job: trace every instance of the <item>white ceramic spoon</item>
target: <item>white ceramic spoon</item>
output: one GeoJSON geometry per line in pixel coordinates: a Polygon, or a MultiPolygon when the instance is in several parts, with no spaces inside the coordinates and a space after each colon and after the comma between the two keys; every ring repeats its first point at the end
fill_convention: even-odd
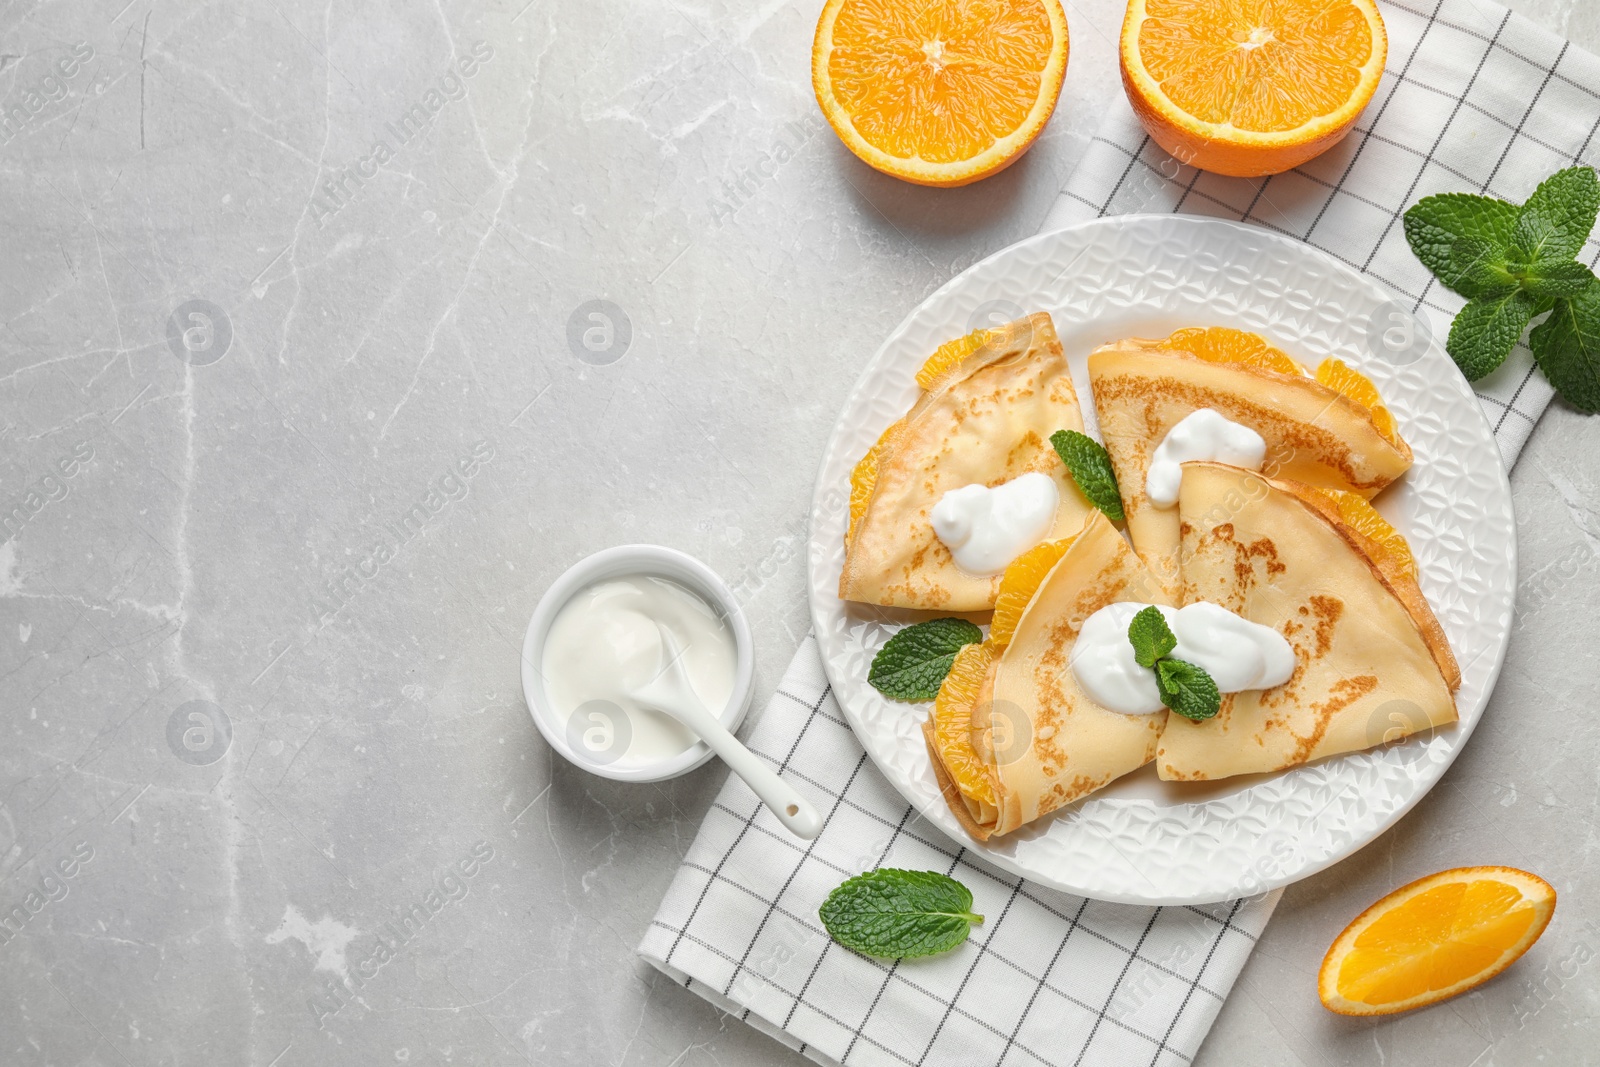
{"type": "Polygon", "coordinates": [[[758,796],[786,828],[801,838],[812,840],[820,830],[822,820],[815,807],[750,751],[706,709],[692,687],[682,662],[682,651],[671,631],[659,625],[664,665],[653,681],[630,692],[630,696],[644,706],[655,709],[679,722],[701,738],[758,796]]]}

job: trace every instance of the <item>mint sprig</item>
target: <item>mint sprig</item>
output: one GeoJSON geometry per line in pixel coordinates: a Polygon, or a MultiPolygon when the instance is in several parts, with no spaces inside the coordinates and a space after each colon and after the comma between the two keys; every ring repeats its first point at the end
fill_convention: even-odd
{"type": "Polygon", "coordinates": [[[1135,659],[1142,668],[1154,668],[1158,660],[1170,654],[1176,646],[1176,639],[1161,612],[1155,606],[1147,606],[1137,613],[1130,623],[1128,635],[1135,652],[1135,659]]]}
{"type": "Polygon", "coordinates": [[[1126,521],[1118,486],[1108,453],[1098,442],[1078,431],[1061,430],[1052,434],[1050,441],[1078,488],[1091,503],[1114,522],[1126,521]]]}
{"type": "Polygon", "coordinates": [[[1411,249],[1441,283],[1469,300],[1453,322],[1445,348],[1469,380],[1476,380],[1499,368],[1534,319],[1549,314],[1527,337],[1534,359],[1560,396],[1584,412],[1600,412],[1600,282],[1589,267],[1575,259],[1592,231],[1600,208],[1600,180],[1591,166],[1575,166],[1553,174],[1520,206],[1494,198],[1458,192],[1425,197],[1404,214],[1404,230],[1411,249]]]}
{"type": "Polygon", "coordinates": [[[1536,362],[1561,395],[1576,407],[1588,412],[1600,411],[1600,286],[1592,285],[1570,300],[1559,301],[1547,319],[1531,332],[1530,343],[1536,362]]]}
{"type": "Polygon", "coordinates": [[[1171,711],[1195,721],[1213,718],[1220,710],[1221,695],[1215,682],[1203,668],[1196,664],[1169,656],[1176,646],[1176,639],[1160,610],[1154,606],[1146,606],[1135,615],[1129,625],[1128,636],[1139,666],[1154,669],[1161,700],[1171,711]]]}
{"type": "Polygon", "coordinates": [[[965,645],[982,642],[983,636],[979,627],[963,619],[951,617],[918,622],[895,633],[874,658],[868,673],[868,682],[890,699],[902,701],[927,701],[935,698],[957,655],[965,645]]]}
{"type": "Polygon", "coordinates": [[[1171,658],[1164,658],[1156,664],[1156,677],[1162,702],[1175,713],[1194,721],[1202,721],[1216,716],[1220,710],[1221,695],[1215,682],[1203,668],[1190,662],[1171,658]]]}
{"type": "Polygon", "coordinates": [[[959,882],[943,874],[887,868],[852,877],[833,890],[818,912],[830,936],[840,944],[861,954],[882,958],[907,958],[938,954],[954,948],[967,938],[972,925],[983,923],[983,916],[972,913],[973,894],[959,882]]]}

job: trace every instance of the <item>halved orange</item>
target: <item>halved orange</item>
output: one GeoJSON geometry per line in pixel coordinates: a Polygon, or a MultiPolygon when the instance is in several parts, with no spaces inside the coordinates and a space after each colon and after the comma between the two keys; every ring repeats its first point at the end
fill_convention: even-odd
{"type": "Polygon", "coordinates": [[[1120,46],[1122,78],[1129,100],[1153,140],[1182,163],[1224,175],[1257,176],[1284,172],[1326,151],[1346,135],[1374,93],[1383,72],[1388,39],[1375,0],[1232,0],[1129,0],[1120,46]]]}
{"type": "Polygon", "coordinates": [[[1556,891],[1540,877],[1510,867],[1484,866],[1448,870],[1420,879],[1384,897],[1356,918],[1331,945],[1319,972],[1319,994],[1325,1006],[1339,1014],[1365,1016],[1390,1014],[1430,1005],[1471,989],[1501,973],[1527,951],[1548,926],[1556,901],[1556,891]]]}
{"type": "Polygon", "coordinates": [[[848,148],[870,166],[904,180],[931,186],[960,186],[998,172],[1023,154],[1046,124],[1058,99],[1068,55],[1068,26],[1059,0],[988,0],[960,3],[913,0],[828,0],[819,19],[812,54],[813,87],[825,117],[848,148]]]}
{"type": "Polygon", "coordinates": [[[1396,422],[1391,412],[1382,404],[1380,394],[1371,380],[1338,359],[1329,357],[1322,362],[1316,370],[1315,379],[1371,411],[1374,424],[1381,435],[1394,444],[1400,444],[1396,422]]]}
{"type": "Polygon", "coordinates": [[[964,795],[992,806],[996,799],[992,773],[978,755],[972,742],[971,719],[995,657],[995,651],[989,643],[969,644],[959,651],[937,695],[932,718],[935,747],[946,770],[964,795]]]}
{"type": "Polygon", "coordinates": [[[1289,375],[1303,376],[1305,372],[1299,363],[1282,351],[1270,345],[1265,339],[1254,333],[1227,327],[1214,326],[1178,329],[1162,342],[1163,348],[1189,352],[1209,361],[1238,363],[1272,370],[1289,375]]]}

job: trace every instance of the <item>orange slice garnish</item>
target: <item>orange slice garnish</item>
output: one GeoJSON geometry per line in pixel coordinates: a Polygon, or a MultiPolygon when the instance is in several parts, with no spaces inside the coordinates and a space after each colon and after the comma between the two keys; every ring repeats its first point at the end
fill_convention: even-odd
{"type": "Polygon", "coordinates": [[[1368,556],[1388,561],[1397,573],[1415,582],[1418,573],[1414,557],[1405,538],[1364,498],[1355,492],[1285,482],[1296,495],[1356,534],[1368,556]]]}
{"type": "Polygon", "coordinates": [[[940,376],[960,363],[975,352],[990,339],[992,333],[989,329],[980,328],[966,335],[947,342],[939,347],[925,362],[915,376],[918,385],[924,390],[928,390],[940,376]]]}
{"type": "MultiPolygon", "coordinates": [[[[877,441],[854,467],[850,475],[849,518],[845,540],[847,545],[855,526],[865,512],[875,487],[880,460],[892,441],[905,422],[903,418],[886,429],[877,441]]],[[[960,363],[990,339],[992,331],[981,328],[943,344],[924,362],[915,377],[920,388],[927,390],[946,372],[960,363]]]]}
{"type": "Polygon", "coordinates": [[[906,181],[935,186],[960,186],[997,172],[1020,157],[1039,134],[1055,107],[1067,62],[1069,33],[1060,0],[988,0],[982,3],[924,3],[901,0],[827,0],[818,23],[812,51],[812,84],[822,112],[845,145],[868,165],[906,181]]]}
{"type": "Polygon", "coordinates": [[[1023,553],[1008,565],[1002,576],[988,641],[998,651],[1008,645],[1025,610],[1048,574],[1076,539],[1069,537],[1059,540],[1042,542],[1023,553]]]}
{"type": "Polygon", "coordinates": [[[1385,1015],[1433,1004],[1476,987],[1505,970],[1539,938],[1551,918],[1556,900],[1555,889],[1537,876],[1508,867],[1483,866],[1447,870],[1411,883],[1373,904],[1343,931],[1330,947],[1319,973],[1319,994],[1326,1008],[1344,1015],[1385,1015]]]}
{"type": "Polygon", "coordinates": [[[1153,140],[1182,163],[1225,175],[1254,176],[1280,173],[1316,157],[1346,135],[1374,93],[1383,71],[1388,39],[1375,0],[1274,0],[1270,3],[1220,3],[1215,0],[1129,0],[1120,45],[1121,71],[1129,100],[1153,140]]]}
{"type": "Polygon", "coordinates": [[[933,712],[934,745],[949,775],[966,797],[994,806],[995,790],[991,772],[976,753],[971,734],[972,716],[994,660],[994,649],[987,643],[967,645],[959,651],[937,695],[933,712]]]}
{"type": "Polygon", "coordinates": [[[887,428],[875,443],[855,466],[850,475],[850,492],[848,508],[849,520],[845,537],[847,546],[856,525],[865,513],[875,487],[879,466],[879,461],[894,437],[903,427],[905,422],[903,418],[887,428]]]}
{"type": "Polygon", "coordinates": [[[1318,366],[1315,375],[1317,381],[1366,408],[1371,412],[1375,427],[1386,440],[1398,446],[1400,443],[1395,418],[1382,403],[1380,394],[1371,380],[1339,360],[1329,357],[1318,366]]]}
{"type": "Polygon", "coordinates": [[[1186,351],[1211,362],[1236,363],[1267,369],[1290,375],[1302,376],[1306,372],[1298,363],[1284,352],[1270,345],[1265,339],[1254,333],[1226,327],[1206,327],[1178,329],[1161,343],[1162,348],[1180,351],[1186,351]]]}

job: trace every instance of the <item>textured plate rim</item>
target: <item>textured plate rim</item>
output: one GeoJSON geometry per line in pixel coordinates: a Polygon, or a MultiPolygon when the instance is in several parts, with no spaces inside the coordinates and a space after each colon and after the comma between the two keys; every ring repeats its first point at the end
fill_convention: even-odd
{"type": "Polygon", "coordinates": [[[1446,737],[1442,757],[1424,761],[1405,798],[1375,825],[1353,836],[1342,848],[1319,860],[1290,866],[1224,893],[1148,892],[1134,889],[1124,892],[1079,884],[1055,871],[1043,870],[975,841],[961,829],[942,802],[927,805],[884,759],[850,701],[843,694],[830,659],[820,644],[826,632],[824,612],[840,603],[825,591],[838,581],[819,582],[818,568],[824,565],[827,550],[817,542],[820,520],[839,488],[826,482],[828,465],[847,426],[846,419],[885,372],[891,351],[928,313],[1001,262],[1037,248],[1094,231],[1141,227],[1192,227],[1230,232],[1236,237],[1277,244],[1380,300],[1393,301],[1396,294],[1375,277],[1358,272],[1332,255],[1295,238],[1262,227],[1211,217],[1142,213],[1099,218],[1026,238],[971,264],[920,302],[884,337],[849,391],[820,458],[808,528],[807,579],[811,623],[819,641],[819,654],[843,715],[877,768],[911,806],[950,839],[996,867],[1059,890],[1094,899],[1149,905],[1198,905],[1268,892],[1309,877],[1346,859],[1391,829],[1437,784],[1468,742],[1492,697],[1507,654],[1514,614],[1517,541],[1508,475],[1483,406],[1434,337],[1423,358],[1450,368],[1449,383],[1477,415],[1473,425],[1497,460],[1494,470],[1498,500],[1486,502],[1483,514],[1501,511],[1507,530],[1502,548],[1512,580],[1507,616],[1494,637],[1493,658],[1482,689],[1471,708],[1457,706],[1461,719],[1446,737]]]}

